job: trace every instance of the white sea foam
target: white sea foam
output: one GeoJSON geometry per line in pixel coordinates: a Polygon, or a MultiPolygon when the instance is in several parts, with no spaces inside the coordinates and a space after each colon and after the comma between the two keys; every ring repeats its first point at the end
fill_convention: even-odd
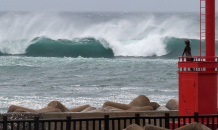
{"type": "Polygon", "coordinates": [[[15,105],[16,105],[24,103],[25,101],[20,102],[14,101],[13,101],[10,103],[8,104],[15,105]]]}
{"type": "Polygon", "coordinates": [[[111,47],[116,57],[117,56],[150,56],[155,55],[159,56],[167,54],[166,48],[166,44],[164,42],[164,38],[168,37],[185,38],[199,39],[199,31],[195,32],[197,31],[200,25],[195,23],[194,19],[185,19],[178,16],[167,16],[163,18],[158,18],[161,16],[152,15],[142,18],[138,16],[131,15],[127,17],[123,17],[122,19],[115,18],[111,18],[107,21],[89,22],[96,18],[91,18],[84,15],[76,15],[72,14],[64,17],[57,13],[21,13],[15,14],[11,13],[7,13],[0,16],[0,50],[2,53],[13,54],[23,54],[31,43],[31,40],[37,37],[46,37],[50,38],[54,40],[61,39],[74,40],[72,39],[79,38],[92,37],[100,40],[100,42],[106,47],[111,47]]]}

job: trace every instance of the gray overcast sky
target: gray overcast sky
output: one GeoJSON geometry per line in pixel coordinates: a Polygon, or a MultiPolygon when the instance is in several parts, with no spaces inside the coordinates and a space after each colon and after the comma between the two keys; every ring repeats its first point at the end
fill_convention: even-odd
{"type": "MultiPolygon", "coordinates": [[[[0,11],[132,11],[153,12],[161,12],[159,11],[168,12],[199,12],[200,0],[0,0],[0,11]]],[[[216,11],[218,11],[218,2],[216,2],[216,11]]]]}

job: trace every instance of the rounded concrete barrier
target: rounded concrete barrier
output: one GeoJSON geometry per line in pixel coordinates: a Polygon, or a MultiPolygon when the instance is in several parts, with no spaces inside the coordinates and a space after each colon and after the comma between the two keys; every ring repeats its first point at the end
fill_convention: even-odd
{"type": "Polygon", "coordinates": [[[142,128],[136,124],[132,124],[130,125],[125,129],[123,130],[143,130],[143,128],[142,128]]]}
{"type": "Polygon", "coordinates": [[[35,111],[40,113],[43,112],[41,113],[48,112],[63,112],[59,109],[54,107],[48,106],[46,107],[35,111]]]}
{"type": "Polygon", "coordinates": [[[162,127],[160,127],[156,126],[148,124],[147,123],[144,127],[144,130],[170,130],[162,127]]]}
{"type": "Polygon", "coordinates": [[[22,109],[17,109],[13,112],[29,112],[22,109]]]}
{"type": "Polygon", "coordinates": [[[63,104],[58,101],[53,101],[49,103],[48,106],[55,108],[60,109],[61,112],[69,112],[69,109],[64,106],[63,104]]]}
{"type": "Polygon", "coordinates": [[[78,107],[72,108],[68,111],[73,112],[80,112],[87,108],[88,107],[89,107],[91,106],[87,104],[85,105],[80,106],[78,107]]]}
{"type": "Polygon", "coordinates": [[[150,102],[150,105],[148,106],[150,106],[155,110],[159,107],[161,106],[156,102],[150,102]]]}
{"type": "Polygon", "coordinates": [[[103,108],[106,109],[108,111],[125,111],[125,110],[114,107],[110,106],[107,106],[103,108]]]}
{"type": "Polygon", "coordinates": [[[106,101],[103,106],[103,108],[107,107],[108,106],[114,107],[119,109],[126,110],[130,109],[132,107],[130,105],[119,103],[114,102],[106,101]]]}
{"type": "Polygon", "coordinates": [[[138,97],[133,100],[133,101],[128,104],[131,106],[138,106],[142,107],[145,106],[149,106],[150,105],[150,101],[149,98],[144,95],[139,95],[138,97]]]}
{"type": "Polygon", "coordinates": [[[157,108],[156,111],[169,111],[169,109],[163,106],[161,106],[157,108]]]}
{"type": "Polygon", "coordinates": [[[31,109],[27,108],[14,105],[11,105],[8,109],[7,113],[8,112],[15,112],[16,110],[19,111],[32,112],[36,112],[36,110],[31,109]]]}
{"type": "Polygon", "coordinates": [[[89,111],[90,112],[103,112],[108,111],[104,108],[101,107],[95,110],[89,111]]]}
{"type": "Polygon", "coordinates": [[[88,107],[81,111],[82,112],[88,112],[94,110],[96,110],[96,108],[91,106],[89,107],[88,107]]]}
{"type": "Polygon", "coordinates": [[[170,110],[178,110],[178,101],[174,99],[171,99],[167,102],[166,107],[167,108],[170,110]]]}
{"type": "Polygon", "coordinates": [[[191,123],[189,124],[176,129],[174,130],[211,130],[211,129],[207,127],[196,122],[191,123]]]}
{"type": "Polygon", "coordinates": [[[135,106],[137,107],[132,107],[131,109],[125,110],[128,111],[150,111],[154,109],[150,106],[139,107],[135,106]]]}

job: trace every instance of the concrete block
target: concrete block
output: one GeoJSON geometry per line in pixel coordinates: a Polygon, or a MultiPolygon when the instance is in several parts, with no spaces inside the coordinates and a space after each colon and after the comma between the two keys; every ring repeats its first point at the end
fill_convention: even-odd
{"type": "Polygon", "coordinates": [[[139,126],[135,124],[131,124],[133,125],[129,125],[126,129],[123,130],[145,130],[139,126]]]}
{"type": "Polygon", "coordinates": [[[166,107],[167,108],[170,110],[178,110],[178,101],[175,99],[171,99],[167,102],[166,107]]]}

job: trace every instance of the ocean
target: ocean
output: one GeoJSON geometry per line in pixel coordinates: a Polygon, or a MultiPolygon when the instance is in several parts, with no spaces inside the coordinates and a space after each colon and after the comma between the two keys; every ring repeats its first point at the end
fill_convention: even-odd
{"type": "MultiPolygon", "coordinates": [[[[68,108],[72,108],[81,105],[88,104],[97,108],[102,106],[105,101],[110,101],[122,103],[129,103],[139,95],[145,95],[153,102],[158,102],[163,107],[169,99],[178,99],[178,57],[182,55],[185,45],[184,40],[189,39],[191,42],[192,56],[200,56],[200,17],[199,13],[183,13],[157,12],[153,13],[149,12],[0,12],[0,97],[0,112],[5,113],[10,105],[16,105],[33,109],[40,109],[47,106],[50,101],[58,100],[68,108]]],[[[216,23],[216,32],[218,31],[218,24],[216,23]]],[[[218,44],[217,35],[216,33],[216,44],[218,44]]]]}

